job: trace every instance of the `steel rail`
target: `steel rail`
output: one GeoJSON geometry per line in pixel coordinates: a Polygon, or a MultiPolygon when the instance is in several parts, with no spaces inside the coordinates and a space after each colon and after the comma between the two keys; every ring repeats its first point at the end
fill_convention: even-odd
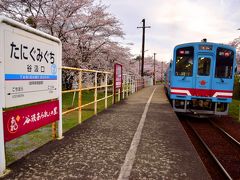
{"type": "Polygon", "coordinates": [[[223,133],[229,138],[237,145],[240,147],[240,142],[239,142],[233,137],[220,127],[215,123],[211,121],[209,121],[213,126],[223,133]]]}
{"type": "Polygon", "coordinates": [[[223,166],[219,161],[212,151],[210,149],[208,146],[200,136],[196,130],[192,127],[191,123],[188,122],[190,121],[186,121],[188,125],[193,131],[198,138],[207,150],[217,164],[220,168],[226,177],[230,180],[232,180],[231,176],[230,176],[223,166]]]}

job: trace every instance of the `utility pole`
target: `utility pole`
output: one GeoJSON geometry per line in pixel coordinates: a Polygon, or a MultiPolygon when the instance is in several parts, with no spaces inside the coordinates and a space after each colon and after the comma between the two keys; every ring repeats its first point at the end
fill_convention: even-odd
{"type": "Polygon", "coordinates": [[[143,26],[141,27],[136,27],[138,28],[142,28],[143,29],[142,38],[142,62],[141,75],[143,78],[144,74],[144,55],[145,41],[145,29],[148,28],[152,28],[149,26],[145,26],[145,19],[142,20],[143,26]]]}
{"type": "Polygon", "coordinates": [[[154,72],[153,81],[153,85],[156,85],[156,77],[155,64],[155,59],[156,53],[154,53],[154,72]]]}
{"type": "Polygon", "coordinates": [[[141,59],[139,57],[139,76],[141,73],[141,59]]]}

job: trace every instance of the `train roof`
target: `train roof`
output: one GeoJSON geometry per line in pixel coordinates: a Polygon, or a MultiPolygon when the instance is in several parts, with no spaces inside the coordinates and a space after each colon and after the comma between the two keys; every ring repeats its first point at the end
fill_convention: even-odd
{"type": "Polygon", "coordinates": [[[235,47],[233,47],[233,46],[221,43],[206,42],[191,42],[189,43],[185,43],[177,45],[176,45],[174,49],[178,48],[179,47],[189,46],[202,45],[208,45],[219,46],[227,48],[232,50],[235,51],[235,47]]]}

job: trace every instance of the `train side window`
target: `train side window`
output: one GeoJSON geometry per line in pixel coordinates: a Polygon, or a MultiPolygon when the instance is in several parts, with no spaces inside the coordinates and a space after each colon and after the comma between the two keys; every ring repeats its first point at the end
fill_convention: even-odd
{"type": "Polygon", "coordinates": [[[193,70],[193,66],[194,52],[194,48],[192,47],[183,47],[185,48],[181,48],[177,49],[176,54],[176,64],[175,75],[178,76],[192,76],[193,70]]]}
{"type": "Polygon", "coordinates": [[[206,57],[199,57],[198,62],[198,75],[203,76],[209,76],[210,73],[211,59],[206,57]]]}
{"type": "Polygon", "coordinates": [[[215,73],[215,77],[218,78],[232,78],[233,67],[234,53],[233,51],[225,48],[217,48],[216,64],[215,73]]]}

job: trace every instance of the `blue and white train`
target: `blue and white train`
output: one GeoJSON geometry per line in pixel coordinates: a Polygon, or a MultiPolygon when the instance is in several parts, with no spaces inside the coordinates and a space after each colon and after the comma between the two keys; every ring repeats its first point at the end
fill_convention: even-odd
{"type": "Polygon", "coordinates": [[[171,61],[166,73],[166,81],[165,86],[169,97],[172,102],[173,107],[176,112],[192,113],[197,114],[227,115],[228,113],[229,104],[232,100],[234,80],[234,74],[236,71],[236,52],[235,48],[228,45],[207,42],[204,38],[203,42],[189,43],[178,45],[174,48],[174,53],[173,60],[171,61]]]}

